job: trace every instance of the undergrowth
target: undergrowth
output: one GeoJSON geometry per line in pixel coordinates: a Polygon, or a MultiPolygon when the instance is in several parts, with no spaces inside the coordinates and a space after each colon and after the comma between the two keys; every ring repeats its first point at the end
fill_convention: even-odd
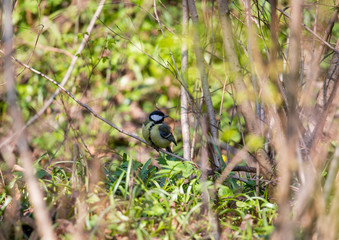
{"type": "MultiPolygon", "coordinates": [[[[119,239],[214,239],[217,231],[223,239],[266,239],[273,230],[273,223],[278,208],[265,197],[265,188],[262,187],[261,196],[256,196],[254,180],[242,181],[232,178],[240,175],[234,172],[221,186],[215,187],[214,180],[218,176],[208,177],[206,181],[202,181],[200,170],[191,162],[176,161],[162,155],[155,160],[150,159],[143,164],[125,154],[120,159],[108,160],[102,165],[103,177],[95,183],[91,183],[92,173],[83,159],[75,162],[59,162],[48,165],[43,168],[38,159],[35,164],[36,174],[39,179],[45,194],[58,236],[62,239],[70,239],[77,230],[76,225],[84,218],[84,231],[90,238],[119,239]]],[[[13,173],[13,180],[1,195],[0,202],[0,219],[4,218],[4,210],[12,201],[9,192],[16,188],[20,196],[21,218],[33,218],[34,212],[29,203],[27,190],[22,178],[22,173],[18,171],[13,173]]],[[[23,239],[27,239],[31,236],[33,228],[27,221],[22,221],[23,239]]],[[[250,179],[248,174],[243,177],[250,179]]]]}

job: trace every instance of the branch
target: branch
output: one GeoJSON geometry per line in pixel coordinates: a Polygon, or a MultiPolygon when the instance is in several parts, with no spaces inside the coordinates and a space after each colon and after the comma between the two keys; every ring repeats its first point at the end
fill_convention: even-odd
{"type": "MultiPolygon", "coordinates": [[[[317,39],[327,46],[332,50],[337,53],[339,53],[339,50],[338,50],[325,40],[316,33],[305,24],[301,22],[300,24],[309,32],[314,35],[317,39]]],[[[291,18],[291,16],[289,16],[286,12],[281,9],[277,7],[277,8],[282,14],[288,18],[291,18]]]]}
{"type": "MultiPolygon", "coordinates": [[[[24,177],[29,195],[29,199],[31,204],[34,209],[34,217],[39,235],[43,239],[49,239],[53,240],[56,239],[52,224],[51,218],[47,209],[43,194],[41,190],[33,168],[32,154],[30,150],[24,134],[21,131],[16,142],[18,148],[20,159],[26,171],[25,172],[24,177]]],[[[6,88],[7,94],[8,110],[12,120],[12,127],[15,132],[21,129],[24,124],[21,111],[17,104],[17,99],[15,85],[15,71],[11,59],[13,52],[13,27],[11,23],[12,21],[12,9],[10,0],[4,0],[2,3],[2,7],[4,20],[3,25],[3,36],[2,41],[4,48],[2,61],[3,63],[4,78],[6,79],[6,88]]]]}
{"type": "MultiPolygon", "coordinates": [[[[139,137],[128,132],[118,127],[111,122],[106,119],[102,117],[93,110],[86,104],[83,103],[75,98],[75,96],[54,80],[44,74],[13,57],[12,58],[12,59],[21,65],[33,72],[37,74],[46,79],[55,85],[61,90],[64,92],[78,104],[82,107],[89,111],[93,116],[101,120],[121,133],[133,138],[151,147],[147,142],[139,137]]],[[[158,150],[182,161],[190,161],[186,159],[174,154],[162,149],[158,150]]],[[[2,143],[0,146],[0,149],[4,144],[2,143]]],[[[4,53],[1,49],[0,53],[4,53]]]]}
{"type": "MultiPolygon", "coordinates": [[[[188,89],[187,83],[184,78],[182,70],[180,74],[180,72],[178,68],[172,52],[169,46],[168,49],[173,63],[177,74],[173,74],[180,83],[181,85],[185,90],[187,97],[187,99],[192,107],[193,110],[194,108],[194,104],[192,100],[193,98],[190,93],[188,89]]],[[[158,16],[157,11],[156,4],[156,0],[154,0],[154,5],[155,19],[158,23],[164,39],[166,39],[166,37],[164,31],[162,27],[162,24],[158,16]]],[[[186,20],[188,23],[188,12],[187,13],[187,20],[186,20]]],[[[183,43],[183,48],[185,44],[186,43],[183,43]]],[[[187,8],[186,10],[187,12],[189,10],[187,8]]],[[[184,25],[184,20],[183,23],[184,25]]],[[[173,73],[172,70],[171,72],[173,73]]],[[[187,59],[187,56],[186,57],[187,59]]]]}
{"type": "MultiPolygon", "coordinates": [[[[190,147],[191,149],[190,142],[189,122],[188,115],[188,98],[185,87],[181,85],[181,124],[182,128],[183,150],[183,156],[188,159],[191,160],[190,147]]],[[[182,44],[181,57],[181,66],[182,80],[186,87],[187,83],[188,53],[188,49],[185,39],[182,44]]],[[[182,34],[185,38],[187,36],[189,15],[188,10],[188,5],[187,0],[182,0],[182,25],[183,29],[182,30],[182,34]]]]}
{"type": "MultiPolygon", "coordinates": [[[[61,90],[64,92],[78,104],[82,107],[86,109],[88,111],[95,117],[101,120],[121,133],[128,136],[133,138],[143,143],[148,146],[154,148],[150,145],[144,140],[139,137],[120,128],[115,125],[106,119],[102,117],[93,110],[86,104],[83,103],[76,99],[74,95],[72,94],[58,83],[54,80],[44,74],[13,57],[11,57],[12,59],[21,65],[33,72],[37,74],[46,79],[55,85],[61,90]]],[[[252,172],[256,172],[256,168],[245,166],[234,166],[231,171],[239,171],[252,172]]],[[[167,151],[162,149],[159,149],[159,151],[178,159],[182,161],[189,161],[189,160],[167,151]]],[[[237,148],[232,147],[230,151],[233,153],[239,153],[239,151],[243,152],[243,150],[235,149],[237,148]]],[[[246,154],[242,155],[243,159],[249,159],[248,155],[249,154],[245,155],[246,154]]],[[[194,163],[198,169],[200,167],[198,164],[194,163]]],[[[0,49],[0,53],[4,54],[5,53],[1,50],[0,49]]],[[[5,144],[1,143],[0,148],[5,144]]],[[[219,171],[218,169],[215,171],[219,171]]]]}
{"type": "MultiPolygon", "coordinates": [[[[177,75],[170,69],[170,68],[166,66],[156,59],[149,54],[131,40],[128,36],[119,34],[116,32],[102,21],[101,19],[98,19],[104,26],[116,36],[117,36],[129,42],[138,50],[160,65],[160,66],[169,71],[175,76],[177,75]]],[[[116,25],[117,28],[122,32],[120,28],[116,25]]]]}
{"type": "Polygon", "coordinates": [[[293,165],[297,159],[296,150],[298,143],[297,133],[298,133],[297,99],[298,95],[299,78],[301,52],[301,29],[303,0],[295,0],[291,2],[291,20],[289,24],[290,30],[289,38],[288,61],[288,69],[287,73],[284,77],[284,81],[286,88],[288,107],[286,137],[287,145],[286,152],[282,153],[278,169],[280,176],[280,183],[277,189],[277,195],[280,213],[277,219],[277,227],[272,235],[274,239],[292,238],[293,232],[289,226],[291,218],[291,210],[289,202],[291,180],[292,182],[293,165]]]}
{"type": "MultiPolygon", "coordinates": [[[[234,39],[232,29],[232,25],[231,20],[229,14],[229,10],[227,5],[227,1],[222,0],[218,0],[219,10],[219,19],[221,27],[225,54],[230,66],[228,68],[234,75],[234,86],[238,94],[245,94],[248,92],[242,78],[240,65],[238,57],[236,52],[236,48],[234,44],[234,39]]],[[[239,106],[241,112],[245,119],[246,124],[248,127],[248,131],[255,134],[259,132],[259,127],[252,107],[248,99],[244,100],[239,106]]]]}
{"type": "MultiPolygon", "coordinates": [[[[202,90],[203,90],[204,100],[206,105],[209,122],[209,126],[210,132],[213,138],[215,145],[217,141],[218,131],[216,119],[210,92],[209,87],[208,79],[208,75],[206,71],[205,63],[201,46],[200,42],[200,38],[199,23],[198,15],[194,0],[188,0],[188,5],[192,20],[193,24],[193,29],[194,49],[196,58],[197,66],[199,70],[200,74],[202,90]]],[[[214,163],[216,167],[220,167],[221,164],[218,158],[216,152],[213,156],[214,163]]]]}
{"type": "MultiPolygon", "coordinates": [[[[313,149],[318,144],[321,138],[325,124],[328,122],[333,120],[333,116],[329,117],[331,111],[334,115],[334,110],[336,109],[337,103],[335,100],[337,96],[339,87],[339,79],[338,81],[339,73],[339,67],[338,63],[339,59],[339,54],[335,53],[332,58],[329,70],[327,75],[325,81],[326,82],[334,81],[329,97],[319,118],[315,125],[315,128],[312,133],[311,136],[310,142],[308,148],[313,149]]],[[[337,47],[339,51],[339,39],[338,39],[336,48],[337,47]]]]}
{"type": "MultiPolygon", "coordinates": [[[[78,49],[72,59],[69,67],[60,85],[60,86],[64,87],[67,82],[68,81],[75,66],[76,62],[85,46],[93,29],[94,25],[102,10],[106,0],[101,0],[96,11],[93,16],[86,30],[86,32],[82,41],[78,49]]],[[[58,88],[53,94],[45,103],[43,107],[30,119],[27,122],[22,128],[18,129],[17,130],[12,136],[8,138],[0,144],[0,148],[12,141],[14,137],[21,133],[29,126],[39,118],[47,109],[52,103],[57,95],[61,92],[60,88],[58,88]]],[[[4,53],[1,49],[0,51],[3,55],[4,53]]]]}

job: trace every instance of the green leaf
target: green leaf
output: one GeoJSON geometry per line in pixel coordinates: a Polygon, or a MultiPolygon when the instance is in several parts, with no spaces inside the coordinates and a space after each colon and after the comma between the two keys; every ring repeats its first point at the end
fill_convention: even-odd
{"type": "Polygon", "coordinates": [[[245,139],[246,142],[250,151],[255,151],[262,147],[264,143],[264,138],[261,137],[257,135],[250,134],[246,136],[245,139]]]}
{"type": "Polygon", "coordinates": [[[165,213],[165,209],[161,206],[158,204],[156,205],[155,205],[150,208],[145,210],[145,213],[151,216],[157,216],[161,215],[165,213]]]}
{"type": "Polygon", "coordinates": [[[239,142],[241,138],[240,132],[234,129],[229,129],[225,130],[222,134],[222,139],[225,143],[226,142],[230,141],[239,142]]]}
{"type": "Polygon", "coordinates": [[[89,198],[87,198],[86,202],[90,204],[92,204],[96,203],[100,201],[100,198],[96,195],[98,194],[91,193],[93,194],[90,194],[89,198]]]}
{"type": "Polygon", "coordinates": [[[231,189],[230,190],[227,186],[221,185],[218,190],[218,196],[222,198],[226,198],[233,197],[234,195],[231,189]]]}
{"type": "Polygon", "coordinates": [[[240,208],[246,208],[247,206],[247,204],[241,201],[237,201],[236,204],[237,207],[240,208]]]}

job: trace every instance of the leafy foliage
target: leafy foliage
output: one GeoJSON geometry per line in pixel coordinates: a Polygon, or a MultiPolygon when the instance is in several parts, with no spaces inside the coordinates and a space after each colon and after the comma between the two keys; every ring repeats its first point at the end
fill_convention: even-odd
{"type": "MultiPolygon", "coordinates": [[[[193,147],[195,162],[182,162],[161,154],[125,136],[94,117],[62,93],[57,96],[45,112],[27,129],[26,134],[34,163],[35,174],[42,190],[58,237],[62,239],[70,239],[78,233],[89,238],[128,239],[213,239],[215,231],[220,233],[222,238],[237,239],[268,239],[273,230],[278,208],[272,199],[270,185],[273,181],[263,179],[254,174],[231,172],[220,185],[215,183],[223,174],[204,175],[198,166],[207,135],[202,130],[194,114],[203,114],[206,110],[203,101],[200,78],[193,49],[194,42],[190,31],[187,37],[182,35],[181,4],[175,1],[156,1],[156,8],[164,34],[160,31],[159,23],[154,13],[153,1],[142,0],[129,2],[106,2],[86,45],[79,57],[65,88],[82,102],[87,104],[99,114],[124,130],[140,136],[142,123],[150,112],[157,108],[164,110],[172,118],[167,121],[173,129],[179,145],[173,148],[176,155],[182,155],[180,116],[180,84],[176,67],[181,68],[181,47],[184,42],[189,46],[188,55],[187,87],[197,111],[191,114],[190,134],[195,143],[193,147]]],[[[228,146],[242,148],[245,144],[248,151],[253,154],[272,143],[265,136],[251,135],[237,107],[247,100],[256,105],[255,89],[252,85],[253,75],[264,78],[269,93],[259,92],[263,106],[274,106],[274,110],[283,115],[287,109],[279,87],[275,81],[277,75],[285,75],[285,53],[288,49],[290,31],[287,17],[280,15],[276,43],[272,42],[271,29],[271,8],[267,0],[252,1],[251,14],[257,39],[255,54],[259,56],[263,63],[253,62],[247,45],[251,37],[246,28],[243,1],[229,1],[236,53],[239,60],[241,79],[248,88],[248,92],[234,92],[235,74],[224,55],[222,30],[214,2],[196,1],[199,14],[200,41],[209,78],[209,86],[214,109],[218,120],[219,142],[228,146]],[[270,50],[275,43],[280,58],[271,64],[270,50]],[[258,72],[253,73],[252,64],[258,72]]],[[[63,1],[59,0],[39,1],[18,1],[13,11],[15,57],[60,83],[64,77],[70,62],[80,43],[88,34],[86,29],[98,6],[98,1],[63,1]]],[[[1,150],[0,163],[0,219],[7,238],[29,239],[37,234],[28,188],[23,177],[24,171],[16,147],[9,145],[11,149],[1,150]]],[[[35,116],[57,89],[43,77],[17,65],[16,70],[17,77],[16,90],[19,104],[25,123],[35,116]]],[[[0,128],[1,142],[12,135],[11,127],[15,119],[9,118],[3,79],[0,79],[0,128]]],[[[329,3],[305,7],[303,11],[305,25],[311,28],[315,19],[324,23],[331,11],[329,3]]],[[[223,172],[235,154],[217,149],[223,172]]],[[[331,169],[328,161],[321,175],[320,189],[324,185],[331,169]]],[[[329,61],[326,55],[320,66],[321,75],[329,68],[329,61]]],[[[275,161],[280,150],[270,146],[271,160],[275,161]]],[[[337,39],[339,32],[337,23],[329,40],[337,39]]],[[[282,9],[288,9],[286,0],[278,3],[282,9]]],[[[328,151],[330,156],[334,155],[334,143],[328,151]]],[[[331,202],[335,195],[332,191],[327,200],[331,202]]],[[[294,185],[300,186],[299,178],[295,177],[294,185]]],[[[273,135],[277,129],[273,129],[268,135],[273,135]]]]}

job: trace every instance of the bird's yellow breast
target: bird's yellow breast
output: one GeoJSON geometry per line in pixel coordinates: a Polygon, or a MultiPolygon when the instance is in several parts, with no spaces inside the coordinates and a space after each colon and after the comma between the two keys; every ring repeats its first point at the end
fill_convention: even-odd
{"type": "Polygon", "coordinates": [[[149,121],[150,122],[145,122],[142,129],[142,133],[144,138],[149,144],[154,145],[159,148],[167,148],[170,144],[171,142],[168,140],[162,137],[160,134],[159,127],[163,124],[154,124],[153,122],[149,121]],[[150,126],[155,125],[152,127],[150,126]]]}
{"type": "Polygon", "coordinates": [[[146,121],[143,125],[142,130],[142,134],[144,139],[150,144],[151,144],[150,140],[149,139],[149,129],[152,124],[152,122],[150,121],[146,121]]]}

